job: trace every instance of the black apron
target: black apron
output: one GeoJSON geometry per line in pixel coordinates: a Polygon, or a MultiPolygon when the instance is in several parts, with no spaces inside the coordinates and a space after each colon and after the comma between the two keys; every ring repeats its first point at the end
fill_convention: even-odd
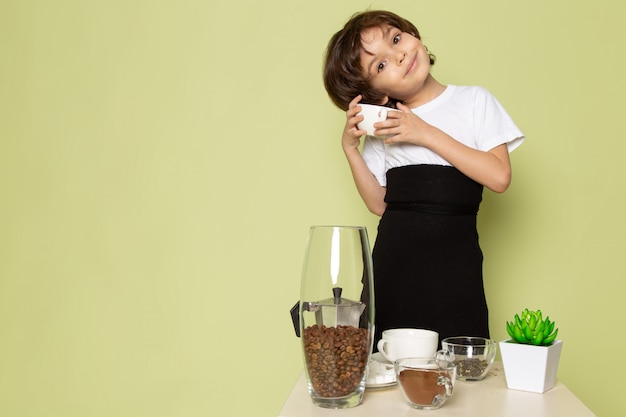
{"type": "Polygon", "coordinates": [[[390,169],[387,173],[386,210],[379,223],[377,236],[372,255],[373,259],[375,310],[375,344],[385,329],[406,327],[430,329],[439,332],[439,341],[451,336],[472,336],[489,337],[487,306],[483,287],[482,266],[483,257],[476,227],[476,217],[482,197],[483,187],[453,167],[433,165],[412,165],[390,169]]]}

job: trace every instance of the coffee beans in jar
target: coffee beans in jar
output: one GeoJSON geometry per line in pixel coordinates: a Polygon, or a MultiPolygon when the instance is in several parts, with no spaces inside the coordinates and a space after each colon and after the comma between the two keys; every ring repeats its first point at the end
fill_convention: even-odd
{"type": "Polygon", "coordinates": [[[368,358],[368,330],[364,328],[358,328],[351,326],[342,326],[332,327],[320,326],[316,324],[305,328],[303,334],[304,351],[309,379],[317,395],[324,397],[341,397],[354,392],[359,385],[364,375],[368,358]]]}

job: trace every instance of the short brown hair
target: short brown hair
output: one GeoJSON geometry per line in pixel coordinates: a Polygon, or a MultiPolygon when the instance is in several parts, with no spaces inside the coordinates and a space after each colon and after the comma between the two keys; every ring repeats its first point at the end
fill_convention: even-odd
{"type": "MultiPolygon", "coordinates": [[[[409,21],[391,12],[375,10],[356,13],[331,39],[327,47],[323,70],[324,85],[329,96],[336,106],[345,111],[352,100],[358,95],[362,95],[362,102],[380,104],[385,94],[371,87],[363,75],[363,70],[360,63],[360,54],[363,49],[361,34],[364,30],[388,25],[399,29],[421,39],[420,35],[416,27],[409,21]]],[[[434,65],[435,57],[430,53],[430,64],[434,65]]]]}

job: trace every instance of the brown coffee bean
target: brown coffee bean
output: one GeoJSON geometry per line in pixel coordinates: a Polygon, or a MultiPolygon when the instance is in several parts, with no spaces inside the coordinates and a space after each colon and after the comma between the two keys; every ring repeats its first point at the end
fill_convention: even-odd
{"type": "Polygon", "coordinates": [[[304,329],[303,340],[308,375],[315,392],[322,397],[338,397],[347,395],[353,392],[360,384],[364,374],[367,361],[368,333],[367,329],[345,326],[330,327],[314,325],[304,329]]]}

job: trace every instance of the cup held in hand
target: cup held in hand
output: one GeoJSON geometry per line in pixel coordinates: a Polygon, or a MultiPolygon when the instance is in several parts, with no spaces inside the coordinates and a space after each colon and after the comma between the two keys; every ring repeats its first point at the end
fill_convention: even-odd
{"type": "Polygon", "coordinates": [[[393,111],[394,110],[384,106],[369,104],[359,104],[361,111],[357,114],[365,116],[363,120],[357,124],[358,129],[367,131],[367,135],[374,136],[374,132],[375,130],[374,125],[375,123],[383,121],[387,119],[388,111],[393,111]]]}

